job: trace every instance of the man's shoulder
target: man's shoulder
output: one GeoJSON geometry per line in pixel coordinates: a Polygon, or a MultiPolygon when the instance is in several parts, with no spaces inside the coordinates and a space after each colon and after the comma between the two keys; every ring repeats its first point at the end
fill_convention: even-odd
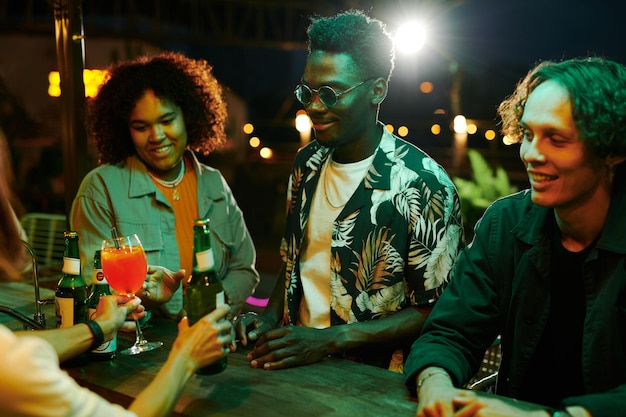
{"type": "Polygon", "coordinates": [[[392,161],[393,162],[401,163],[406,167],[415,171],[420,171],[429,166],[435,166],[439,169],[446,171],[437,161],[416,145],[403,139],[391,134],[387,135],[384,135],[381,144],[381,148],[392,161]]]}
{"type": "Polygon", "coordinates": [[[490,205],[495,209],[500,210],[512,209],[515,210],[526,210],[534,205],[531,199],[531,189],[525,189],[497,199],[490,205]]]}
{"type": "Polygon", "coordinates": [[[486,210],[483,217],[487,218],[494,217],[501,219],[507,219],[513,222],[516,222],[532,209],[542,210],[532,202],[530,189],[526,189],[500,198],[492,202],[486,210]]]}
{"type": "Polygon", "coordinates": [[[418,181],[423,181],[433,190],[444,188],[454,188],[452,180],[446,170],[433,158],[417,146],[407,141],[390,134],[384,136],[381,145],[381,149],[392,164],[402,170],[408,170],[412,172],[407,178],[413,177],[418,181]]]}
{"type": "Polygon", "coordinates": [[[298,149],[296,153],[296,160],[305,158],[306,159],[307,159],[318,151],[318,150],[323,147],[315,140],[310,142],[304,146],[298,149]]]}

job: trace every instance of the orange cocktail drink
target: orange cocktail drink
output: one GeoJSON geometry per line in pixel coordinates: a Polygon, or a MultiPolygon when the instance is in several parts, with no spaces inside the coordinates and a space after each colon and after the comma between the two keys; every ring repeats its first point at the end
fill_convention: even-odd
{"type": "Polygon", "coordinates": [[[123,294],[134,294],[140,290],[146,277],[147,271],[147,259],[144,250],[141,246],[121,246],[120,248],[110,247],[104,248],[101,253],[102,268],[109,285],[117,292],[123,294]]]}

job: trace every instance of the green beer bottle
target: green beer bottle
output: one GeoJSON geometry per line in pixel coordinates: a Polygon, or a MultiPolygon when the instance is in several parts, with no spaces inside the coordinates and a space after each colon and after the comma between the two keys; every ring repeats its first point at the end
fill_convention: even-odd
{"type": "Polygon", "coordinates": [[[88,319],[87,298],[87,289],[86,284],[81,274],[81,269],[78,245],[78,233],[74,231],[66,231],[64,234],[64,253],[62,273],[63,274],[57,285],[55,295],[55,300],[57,323],[57,327],[64,328],[73,326],[75,324],[84,322],[88,319]]]}
{"type": "MultiPolygon", "coordinates": [[[[190,325],[194,324],[207,314],[211,312],[218,306],[225,303],[225,294],[221,281],[215,271],[214,257],[211,245],[211,234],[208,219],[197,219],[194,223],[194,245],[193,268],[185,290],[185,308],[190,325]]],[[[224,357],[214,363],[197,371],[200,374],[215,374],[223,371],[227,365],[227,358],[224,357]]]]}

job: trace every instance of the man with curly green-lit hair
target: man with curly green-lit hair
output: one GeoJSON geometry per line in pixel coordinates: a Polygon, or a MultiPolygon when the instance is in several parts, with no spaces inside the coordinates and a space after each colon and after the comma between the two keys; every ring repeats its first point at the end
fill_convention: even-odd
{"type": "Polygon", "coordinates": [[[465,415],[497,416],[609,417],[623,415],[626,409],[626,223],[626,122],[626,67],[616,62],[599,58],[580,58],[557,62],[543,61],[528,73],[499,108],[504,133],[520,143],[520,157],[528,175],[530,189],[499,199],[489,207],[477,225],[472,243],[459,255],[450,284],[429,316],[422,334],[413,346],[405,368],[407,385],[419,398],[417,417],[465,415]],[[497,396],[484,396],[460,389],[475,373],[487,348],[500,334],[502,358],[494,388],[497,396]]]}

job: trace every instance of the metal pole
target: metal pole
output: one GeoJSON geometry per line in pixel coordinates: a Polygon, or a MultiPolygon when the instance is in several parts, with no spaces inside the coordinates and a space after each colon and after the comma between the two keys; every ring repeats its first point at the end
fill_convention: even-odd
{"type": "Polygon", "coordinates": [[[85,105],[85,89],[83,80],[84,58],[84,38],[82,18],[81,0],[54,0],[54,10],[57,62],[61,83],[61,114],[65,196],[65,212],[68,219],[71,205],[81,180],[87,172],[87,146],[86,133],[84,125],[85,105]]]}

